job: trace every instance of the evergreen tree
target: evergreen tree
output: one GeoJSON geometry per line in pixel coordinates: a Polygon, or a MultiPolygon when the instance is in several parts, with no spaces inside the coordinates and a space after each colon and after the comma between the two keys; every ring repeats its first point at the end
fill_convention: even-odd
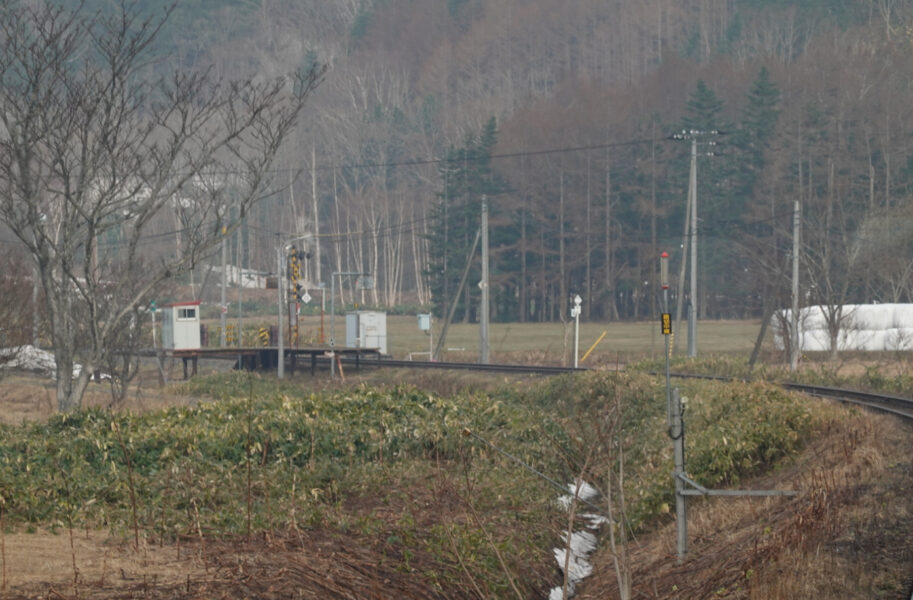
{"type": "Polygon", "coordinates": [[[732,223],[741,217],[742,202],[734,193],[734,164],[730,144],[724,144],[722,135],[731,129],[722,117],[724,103],[703,80],[698,80],[694,91],[688,100],[681,127],[687,138],[697,140],[697,193],[699,250],[698,254],[700,279],[698,289],[701,299],[698,304],[701,311],[700,319],[715,315],[720,308],[712,300],[726,295],[721,293],[728,285],[724,274],[733,266],[725,264],[733,257],[727,252],[728,242],[724,237],[730,229],[732,223]]]}
{"type": "Polygon", "coordinates": [[[739,162],[734,192],[746,206],[739,231],[743,238],[741,243],[748,250],[741,269],[735,268],[732,285],[743,297],[759,299],[757,304],[748,308],[760,308],[766,316],[779,300],[778,293],[782,285],[782,256],[792,251],[783,247],[784,243],[791,243],[791,239],[777,232],[778,196],[770,188],[770,180],[766,189],[762,184],[761,177],[767,166],[767,158],[779,116],[780,92],[766,68],[761,68],[746,96],[747,103],[742,111],[740,127],[733,137],[733,146],[739,162]]]}
{"type": "MultiPolygon", "coordinates": [[[[497,122],[491,117],[478,136],[469,135],[461,148],[451,148],[439,168],[442,185],[439,201],[433,209],[431,232],[429,236],[430,252],[430,263],[426,272],[436,315],[443,316],[453,301],[459,303],[455,318],[467,321],[473,318],[476,302],[472,301],[478,294],[477,286],[467,284],[460,298],[456,298],[460,278],[468,260],[476,232],[480,225],[482,196],[493,198],[508,188],[503,178],[492,168],[491,154],[497,141],[497,122]]],[[[472,267],[468,281],[479,281],[479,268],[477,261],[472,267]]],[[[489,214],[492,219],[498,214],[496,204],[489,203],[489,214]]],[[[497,236],[489,235],[492,246],[498,244],[497,236]]]]}
{"type": "Polygon", "coordinates": [[[689,97],[686,105],[687,111],[682,120],[682,127],[685,131],[708,132],[719,130],[721,124],[720,117],[723,107],[723,101],[706,84],[703,80],[697,80],[695,92],[689,97]]]}
{"type": "Polygon", "coordinates": [[[734,141],[739,150],[741,161],[737,193],[747,199],[752,197],[757,180],[765,165],[765,155],[772,139],[779,115],[780,92],[766,68],[762,68],[747,95],[747,104],[742,115],[742,123],[734,141]]]}

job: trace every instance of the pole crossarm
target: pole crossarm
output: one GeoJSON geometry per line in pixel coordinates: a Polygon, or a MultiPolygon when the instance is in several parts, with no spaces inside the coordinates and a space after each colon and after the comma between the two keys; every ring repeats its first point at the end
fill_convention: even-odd
{"type": "Polygon", "coordinates": [[[679,493],[684,496],[723,496],[736,497],[740,496],[757,497],[792,496],[796,496],[799,492],[791,490],[716,490],[705,488],[685,475],[680,473],[674,473],[672,474],[685,484],[692,487],[694,489],[682,489],[679,493]]]}
{"type": "Polygon", "coordinates": [[[668,139],[679,140],[689,140],[706,136],[712,136],[725,135],[729,132],[720,130],[685,130],[672,134],[668,139]]]}

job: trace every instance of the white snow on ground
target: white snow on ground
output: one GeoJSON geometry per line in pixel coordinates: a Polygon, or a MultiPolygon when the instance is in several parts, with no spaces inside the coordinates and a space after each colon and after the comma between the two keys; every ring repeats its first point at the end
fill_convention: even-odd
{"type": "MultiPolygon", "coordinates": [[[[569,548],[571,553],[568,562],[568,598],[573,596],[575,585],[592,573],[592,566],[586,558],[597,548],[597,539],[595,535],[587,531],[571,532],[569,548]]],[[[599,492],[592,486],[584,481],[568,484],[569,493],[558,498],[558,503],[568,511],[574,500],[574,494],[576,490],[578,499],[593,501],[599,496],[599,492]]],[[[598,514],[584,513],[579,516],[587,521],[587,529],[597,529],[601,524],[608,522],[606,518],[598,514]]],[[[564,571],[568,545],[565,537],[562,547],[554,548],[553,552],[560,569],[564,571]]],[[[550,589],[549,600],[564,600],[562,586],[558,586],[550,589]]]]}
{"type": "MultiPolygon", "coordinates": [[[[570,543],[570,560],[568,561],[569,581],[576,583],[592,573],[592,566],[585,558],[596,549],[597,542],[596,537],[590,532],[582,531],[572,533],[570,543]]],[[[555,548],[553,551],[559,566],[563,569],[565,564],[566,552],[566,548],[555,548]]],[[[560,586],[557,590],[560,598],[560,586]]]]}
{"type": "Polygon", "coordinates": [[[570,494],[561,496],[557,499],[559,503],[565,510],[569,509],[574,499],[575,490],[577,493],[577,497],[582,500],[591,501],[599,496],[599,492],[595,488],[586,482],[580,482],[567,484],[570,494]],[[576,490],[579,484],[579,491],[576,490]]]}
{"type": "Polygon", "coordinates": [[[587,527],[594,530],[599,528],[602,525],[608,523],[608,519],[604,516],[593,513],[585,513],[580,515],[580,517],[588,521],[587,527]]]}
{"type": "MultiPolygon", "coordinates": [[[[31,345],[0,349],[0,358],[5,359],[9,357],[8,361],[1,361],[0,368],[20,369],[44,373],[52,377],[56,377],[56,361],[53,353],[35,347],[31,345]]],[[[81,365],[73,364],[73,376],[77,377],[82,369],[81,365]]]]}

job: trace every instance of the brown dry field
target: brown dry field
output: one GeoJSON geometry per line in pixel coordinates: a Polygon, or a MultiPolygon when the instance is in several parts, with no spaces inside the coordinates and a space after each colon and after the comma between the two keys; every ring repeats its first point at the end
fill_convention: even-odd
{"type": "MultiPolygon", "coordinates": [[[[765,478],[744,482],[742,488],[799,490],[796,498],[695,500],[689,510],[689,555],[681,564],[675,558],[675,526],[671,516],[655,530],[631,542],[629,549],[634,598],[729,598],[769,600],[828,597],[850,599],[900,598],[913,573],[913,426],[889,418],[846,409],[844,417],[830,424],[793,462],[765,478]]],[[[192,536],[164,546],[142,542],[137,550],[130,540],[114,538],[102,531],[69,531],[61,527],[53,531],[7,531],[0,540],[2,580],[0,599],[37,598],[119,599],[124,598],[479,598],[467,582],[465,589],[442,592],[421,584],[384,551],[382,540],[362,536],[348,537],[318,528],[243,540],[219,542],[192,536]]],[[[0,382],[0,420],[6,423],[43,420],[53,411],[52,385],[29,376],[13,376],[0,382]]],[[[594,556],[594,575],[579,587],[577,597],[589,600],[619,598],[612,556],[604,543],[594,556]]],[[[149,374],[127,405],[130,410],[149,410],[175,403],[188,404],[195,400],[158,391],[149,374]]],[[[100,387],[91,390],[88,403],[106,405],[108,392],[100,387]]],[[[425,492],[419,484],[405,495],[419,506],[425,492]]],[[[441,508],[428,502],[430,519],[447,519],[441,508]]],[[[413,569],[434,568],[417,556],[413,569]]],[[[561,581],[556,568],[550,585],[561,581]]]]}

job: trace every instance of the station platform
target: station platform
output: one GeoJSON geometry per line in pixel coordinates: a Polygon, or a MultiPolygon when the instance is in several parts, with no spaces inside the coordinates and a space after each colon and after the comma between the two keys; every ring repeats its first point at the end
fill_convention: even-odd
{"type": "MultiPolygon", "coordinates": [[[[184,380],[198,373],[198,363],[200,359],[220,359],[236,361],[236,368],[248,370],[272,370],[278,367],[279,350],[276,346],[270,347],[229,347],[171,350],[155,350],[151,352],[156,356],[162,358],[180,358],[183,363],[184,380]]],[[[285,365],[289,373],[293,373],[309,358],[311,375],[315,375],[318,357],[335,357],[353,359],[357,369],[364,359],[371,358],[379,360],[382,356],[378,348],[356,348],[320,346],[283,348],[285,365]]]]}

